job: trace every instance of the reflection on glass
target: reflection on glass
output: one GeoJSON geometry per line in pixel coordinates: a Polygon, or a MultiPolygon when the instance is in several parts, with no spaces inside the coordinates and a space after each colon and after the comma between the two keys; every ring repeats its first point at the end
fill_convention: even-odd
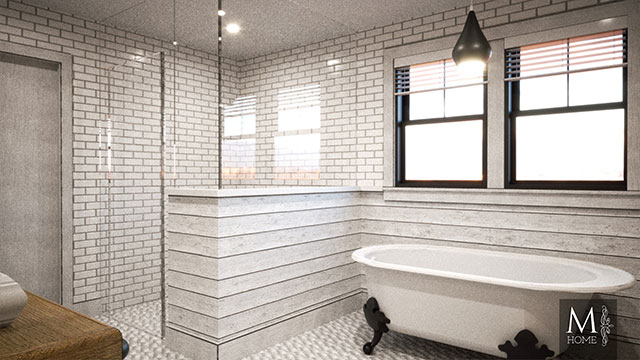
{"type": "Polygon", "coordinates": [[[275,152],[275,172],[278,179],[315,179],[319,178],[320,166],[320,134],[306,134],[302,135],[276,136],[274,140],[275,152]]]}
{"type": "Polygon", "coordinates": [[[255,179],[256,167],[256,139],[238,139],[234,140],[224,139],[222,145],[222,179],[255,179]]]}
{"type": "Polygon", "coordinates": [[[538,180],[609,181],[623,181],[624,161],[624,109],[520,117],[516,119],[516,160],[517,164],[516,180],[538,180]]]}
{"type": "Polygon", "coordinates": [[[284,131],[320,128],[321,113],[320,88],[319,84],[312,85],[278,91],[278,131],[284,131]]]}
{"type": "Polygon", "coordinates": [[[406,126],[405,131],[405,180],[465,180],[478,181],[483,179],[483,125],[482,120],[452,122],[406,126]]]}
{"type": "Polygon", "coordinates": [[[231,105],[224,107],[224,136],[233,136],[255,134],[256,130],[256,96],[239,97],[231,105]]]}

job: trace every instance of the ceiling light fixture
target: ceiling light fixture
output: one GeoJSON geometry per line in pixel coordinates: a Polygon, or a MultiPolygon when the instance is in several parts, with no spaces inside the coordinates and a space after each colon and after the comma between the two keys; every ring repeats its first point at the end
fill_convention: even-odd
{"type": "Polygon", "coordinates": [[[223,16],[227,13],[223,10],[218,10],[218,14],[219,16],[223,16]]]}
{"type": "Polygon", "coordinates": [[[234,34],[239,32],[240,30],[240,29],[239,25],[235,23],[232,23],[226,26],[226,30],[230,33],[234,34]]]}
{"type": "Polygon", "coordinates": [[[461,72],[466,73],[476,73],[483,70],[492,54],[492,50],[489,43],[483,33],[479,25],[477,18],[473,9],[473,3],[471,0],[470,10],[468,14],[467,19],[462,32],[452,52],[452,57],[461,72]]]}

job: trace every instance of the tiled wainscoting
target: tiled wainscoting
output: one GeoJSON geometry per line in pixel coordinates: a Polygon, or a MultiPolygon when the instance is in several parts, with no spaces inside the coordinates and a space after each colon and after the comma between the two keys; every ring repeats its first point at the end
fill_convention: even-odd
{"type": "MultiPolygon", "coordinates": [[[[637,236],[640,231],[640,196],[636,193],[615,193],[488,190],[435,190],[388,189],[383,191],[361,191],[356,188],[313,188],[283,189],[272,188],[250,190],[176,190],[170,194],[169,219],[168,294],[168,337],[169,345],[195,359],[216,352],[222,360],[248,355],[347,313],[360,309],[366,296],[364,278],[350,256],[352,251],[360,246],[395,243],[422,243],[498,250],[582,259],[615,266],[640,277],[637,236]]],[[[638,358],[640,354],[640,286],[615,294],[596,294],[600,297],[618,300],[618,310],[615,316],[621,358],[638,358]]]]}

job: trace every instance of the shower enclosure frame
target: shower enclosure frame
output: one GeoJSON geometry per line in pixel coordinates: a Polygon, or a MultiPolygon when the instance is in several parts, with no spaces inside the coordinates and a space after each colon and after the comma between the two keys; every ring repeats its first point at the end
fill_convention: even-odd
{"type": "MultiPolygon", "coordinates": [[[[106,104],[107,112],[105,118],[107,133],[107,143],[105,147],[107,159],[105,159],[106,170],[101,170],[102,162],[102,140],[99,140],[98,155],[100,159],[99,172],[103,171],[108,174],[106,178],[100,180],[106,180],[106,192],[107,200],[106,215],[100,214],[108,219],[104,222],[106,226],[107,250],[107,289],[106,302],[101,310],[111,317],[112,311],[111,305],[112,297],[111,290],[113,281],[111,277],[112,269],[111,259],[112,255],[111,219],[112,211],[110,203],[112,183],[111,172],[111,136],[112,125],[111,92],[111,72],[120,67],[126,66],[131,62],[138,62],[158,56],[160,62],[159,66],[160,78],[160,137],[161,141],[160,148],[160,192],[161,196],[160,207],[160,280],[161,320],[161,338],[165,337],[166,313],[166,294],[165,289],[166,283],[165,274],[166,268],[165,263],[166,235],[165,217],[166,201],[165,197],[166,177],[166,148],[167,130],[166,107],[166,62],[165,51],[158,51],[149,55],[137,57],[112,66],[102,68],[106,73],[105,77],[107,81],[106,89],[107,95],[106,104]]],[[[175,115],[175,53],[174,51],[173,76],[174,87],[173,91],[174,101],[173,105],[175,115]]],[[[175,162],[175,117],[174,120],[174,158],[175,162]]],[[[100,133],[99,137],[102,138],[102,125],[100,120],[99,129],[100,133]]]]}

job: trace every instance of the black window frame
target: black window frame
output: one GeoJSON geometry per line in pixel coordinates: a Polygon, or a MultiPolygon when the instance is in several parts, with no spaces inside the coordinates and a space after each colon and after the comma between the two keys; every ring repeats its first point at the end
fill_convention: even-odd
{"type": "MultiPolygon", "coordinates": [[[[395,171],[394,178],[396,187],[421,187],[444,188],[487,188],[487,146],[488,76],[488,71],[485,67],[482,83],[476,85],[483,85],[483,114],[464,115],[460,116],[422,119],[410,120],[410,95],[394,95],[395,140],[396,142],[395,171]],[[405,154],[406,150],[405,137],[405,130],[406,126],[441,123],[468,121],[472,120],[482,120],[483,135],[482,144],[482,180],[405,180],[405,154]]],[[[397,71],[403,68],[394,68],[394,77],[397,76],[397,71]]],[[[446,62],[447,59],[440,60],[446,62]]]]}
{"type": "MultiPolygon", "coordinates": [[[[505,81],[505,188],[520,189],[547,189],[570,190],[617,190],[622,191],[627,190],[627,155],[628,133],[628,99],[627,66],[622,66],[622,73],[623,99],[619,102],[569,106],[568,100],[566,106],[527,110],[519,110],[520,102],[519,81],[505,81]],[[551,180],[542,181],[522,180],[516,180],[516,117],[521,116],[542,115],[607,110],[624,109],[624,165],[622,181],[573,181],[551,180]]],[[[514,56],[514,51],[519,50],[521,46],[505,50],[504,74],[506,79],[513,76],[508,70],[508,60],[514,56]]],[[[623,39],[626,51],[623,52],[623,63],[628,63],[627,29],[621,29],[623,33],[623,39]]],[[[566,73],[568,86],[570,73],[566,73]]],[[[569,87],[566,95],[569,97],[569,87]]]]}

